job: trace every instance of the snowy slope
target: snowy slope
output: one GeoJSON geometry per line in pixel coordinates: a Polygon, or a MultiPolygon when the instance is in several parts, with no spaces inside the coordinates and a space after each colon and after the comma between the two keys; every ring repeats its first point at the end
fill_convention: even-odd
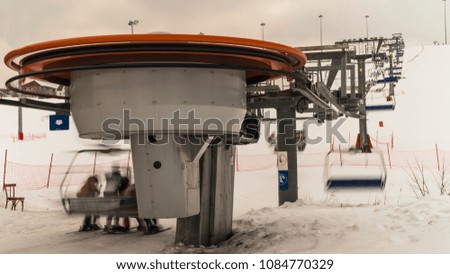
{"type": "MultiPolygon", "coordinates": [[[[433,183],[429,183],[431,196],[417,200],[409,187],[407,171],[400,169],[391,170],[385,192],[340,193],[328,193],[323,190],[322,168],[299,168],[299,201],[278,207],[277,180],[276,168],[261,171],[236,173],[234,216],[234,236],[219,246],[195,248],[174,244],[175,229],[153,236],[144,237],[137,233],[122,235],[104,235],[100,233],[76,233],[83,217],[65,215],[59,203],[58,190],[53,188],[35,191],[20,190],[20,194],[26,197],[25,212],[12,212],[8,210],[0,210],[2,224],[0,228],[0,253],[450,253],[450,240],[446,236],[450,231],[450,197],[438,195],[433,183]]],[[[450,54],[450,47],[444,46],[427,47],[407,49],[405,53],[404,77],[398,85],[397,108],[395,112],[372,113],[369,118],[370,131],[381,130],[382,134],[389,135],[391,131],[395,131],[397,149],[416,150],[424,148],[432,149],[437,142],[441,148],[450,148],[450,124],[445,121],[449,114],[446,76],[450,71],[450,67],[445,61],[450,54]],[[377,128],[380,120],[384,120],[385,128],[377,128]]],[[[61,151],[77,143],[72,132],[61,138],[55,135],[41,141],[38,146],[13,143],[2,143],[2,148],[7,148],[16,159],[23,160],[18,155],[22,152],[37,161],[36,153],[46,154],[50,147],[61,151]]],[[[239,147],[241,153],[270,153],[270,148],[262,143],[252,147],[239,147]]],[[[354,120],[343,126],[343,131],[356,131],[354,120]]],[[[307,151],[322,150],[329,144],[321,144],[316,147],[308,146],[307,151]]],[[[162,220],[163,226],[175,226],[175,220],[162,220]]],[[[2,192],[0,199],[5,199],[2,192]]]]}
{"type": "Polygon", "coordinates": [[[402,141],[398,143],[400,149],[428,149],[437,143],[441,149],[450,149],[450,124],[448,120],[450,97],[450,82],[448,82],[450,53],[450,46],[446,46],[429,46],[410,50],[411,53],[405,56],[404,75],[405,79],[399,83],[400,92],[404,96],[399,96],[398,108],[393,118],[392,123],[396,130],[397,138],[402,141]]]}

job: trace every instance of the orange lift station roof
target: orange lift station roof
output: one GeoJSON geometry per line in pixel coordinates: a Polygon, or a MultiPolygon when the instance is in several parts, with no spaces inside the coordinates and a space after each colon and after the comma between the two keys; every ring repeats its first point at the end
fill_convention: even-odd
{"type": "Polygon", "coordinates": [[[4,59],[5,64],[10,68],[19,72],[19,75],[7,81],[7,86],[12,81],[29,77],[61,85],[70,85],[70,72],[77,70],[134,67],[204,67],[245,70],[247,74],[247,84],[252,84],[286,75],[287,77],[304,66],[307,60],[305,54],[301,51],[291,47],[271,42],[241,38],[205,35],[175,34],[122,34],[118,35],[93,36],[64,39],[44,42],[29,45],[9,52],[4,59]]]}

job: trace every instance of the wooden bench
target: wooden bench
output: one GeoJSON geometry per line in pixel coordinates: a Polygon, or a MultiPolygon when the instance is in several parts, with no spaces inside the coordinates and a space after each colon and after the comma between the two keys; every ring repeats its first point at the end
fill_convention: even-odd
{"type": "Polygon", "coordinates": [[[16,197],[15,194],[15,190],[16,184],[5,184],[4,186],[4,190],[6,194],[6,201],[5,210],[7,207],[9,202],[11,202],[11,210],[16,210],[16,207],[18,203],[21,203],[22,208],[22,212],[24,207],[24,202],[25,198],[23,197],[16,197]]]}

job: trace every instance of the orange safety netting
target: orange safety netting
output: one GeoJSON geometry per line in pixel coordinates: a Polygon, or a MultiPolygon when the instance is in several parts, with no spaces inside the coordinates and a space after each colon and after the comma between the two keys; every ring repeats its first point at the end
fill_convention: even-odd
{"type": "MultiPolygon", "coordinates": [[[[394,168],[399,168],[407,170],[411,168],[422,168],[433,171],[442,171],[450,168],[450,155],[450,151],[440,150],[408,151],[401,151],[384,149],[382,153],[383,160],[381,160],[380,155],[376,153],[370,154],[357,154],[346,152],[335,151],[329,154],[328,164],[337,167],[356,167],[361,166],[380,167],[385,165],[387,169],[394,168]]],[[[16,183],[18,188],[34,190],[50,187],[59,187],[69,169],[68,165],[46,165],[34,165],[24,164],[7,161],[4,176],[4,183],[16,183]]],[[[94,174],[100,175],[100,182],[104,174],[110,172],[112,165],[118,165],[126,170],[131,163],[128,158],[124,158],[118,161],[92,164],[76,165],[72,166],[64,184],[67,186],[80,186],[87,177],[94,174]]],[[[236,172],[257,172],[262,170],[277,169],[277,157],[276,153],[268,153],[264,154],[236,154],[236,172]]],[[[320,153],[298,153],[297,158],[297,166],[300,168],[325,167],[326,164],[325,159],[327,152],[320,153]]]]}

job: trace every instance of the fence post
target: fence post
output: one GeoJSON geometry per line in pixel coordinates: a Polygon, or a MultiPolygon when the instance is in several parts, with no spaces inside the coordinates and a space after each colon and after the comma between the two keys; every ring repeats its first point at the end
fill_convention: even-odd
{"type": "Polygon", "coordinates": [[[341,149],[341,145],[339,143],[339,148],[340,160],[341,168],[343,166],[342,155],[341,149]]]}
{"type": "Polygon", "coordinates": [[[392,131],[391,140],[391,149],[395,148],[394,147],[394,134],[392,131]]]}
{"type": "Polygon", "coordinates": [[[439,145],[435,144],[436,156],[437,162],[437,166],[439,172],[440,170],[440,166],[439,153],[438,146],[439,145]]]}
{"type": "Polygon", "coordinates": [[[53,158],[53,154],[52,152],[49,166],[48,176],[47,183],[47,190],[49,187],[50,181],[52,169],[53,158]]]}
{"type": "Polygon", "coordinates": [[[390,169],[392,169],[392,165],[390,153],[389,144],[385,144],[387,145],[387,150],[389,163],[390,169]]]}
{"type": "Polygon", "coordinates": [[[2,190],[5,190],[6,178],[7,161],[7,149],[5,150],[4,165],[3,180],[2,190]]]}
{"type": "Polygon", "coordinates": [[[95,151],[94,156],[93,171],[93,175],[95,175],[96,169],[96,165],[97,155],[97,151],[95,151]]]}

